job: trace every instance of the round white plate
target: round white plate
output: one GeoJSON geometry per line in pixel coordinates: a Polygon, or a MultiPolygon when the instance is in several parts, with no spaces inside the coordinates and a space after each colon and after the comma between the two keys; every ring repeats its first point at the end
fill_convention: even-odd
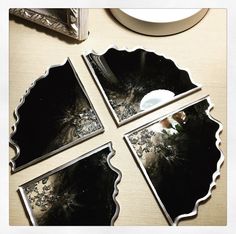
{"type": "Polygon", "coordinates": [[[111,9],[111,12],[116,19],[122,24],[128,28],[136,32],[143,34],[155,36],[161,36],[170,35],[182,32],[192,27],[200,21],[207,13],[208,9],[202,8],[204,9],[111,9]]]}

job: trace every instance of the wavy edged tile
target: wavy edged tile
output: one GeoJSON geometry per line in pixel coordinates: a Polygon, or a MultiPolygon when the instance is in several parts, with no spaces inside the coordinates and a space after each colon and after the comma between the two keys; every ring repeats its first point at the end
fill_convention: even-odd
{"type": "Polygon", "coordinates": [[[212,195],[212,189],[216,184],[216,180],[220,173],[220,168],[224,160],[223,153],[219,150],[220,139],[219,135],[223,128],[222,124],[210,116],[210,109],[213,107],[208,96],[201,99],[167,115],[162,118],[145,125],[125,135],[125,139],[133,154],[148,184],[170,225],[177,225],[181,219],[191,217],[197,214],[199,204],[203,201],[205,201],[212,195]]]}
{"type": "Polygon", "coordinates": [[[118,126],[122,125],[149,112],[161,107],[182,97],[200,89],[200,85],[193,82],[188,72],[177,67],[173,60],[167,58],[152,51],[146,50],[140,47],[129,50],[125,48],[118,48],[114,46],[109,48],[103,53],[99,54],[93,51],[84,53],[83,57],[110,111],[118,126]],[[147,95],[151,93],[155,94],[155,98],[152,97],[147,100],[147,95]],[[167,94],[171,92],[173,95],[165,95],[165,90],[167,94]],[[146,100],[146,104],[142,103],[146,100]]]}
{"type": "Polygon", "coordinates": [[[119,206],[116,200],[118,192],[117,184],[121,181],[121,172],[110,164],[110,159],[114,156],[115,152],[112,147],[111,141],[102,146],[79,157],[74,160],[63,165],[20,186],[19,191],[32,225],[53,226],[60,226],[58,225],[69,226],[73,225],[77,226],[108,225],[113,225],[119,213],[119,206]]]}
{"type": "Polygon", "coordinates": [[[16,153],[15,157],[11,160],[12,172],[18,171],[83,141],[104,131],[102,124],[75,70],[69,58],[63,65],[53,66],[42,76],[33,83],[22,98],[19,105],[14,112],[17,121],[13,127],[13,131],[10,137],[10,142],[16,153]]]}

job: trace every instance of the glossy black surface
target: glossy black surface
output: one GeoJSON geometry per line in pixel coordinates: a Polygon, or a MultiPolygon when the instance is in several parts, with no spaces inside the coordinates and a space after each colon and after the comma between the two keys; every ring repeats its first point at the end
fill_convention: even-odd
{"type": "Polygon", "coordinates": [[[116,187],[117,180],[120,175],[110,165],[108,155],[112,153],[108,146],[107,147],[82,159],[62,169],[56,170],[56,172],[48,173],[44,176],[29,182],[22,186],[24,192],[32,214],[31,219],[35,225],[112,225],[118,214],[117,211],[117,205],[113,197],[118,191],[116,187]]]}
{"type": "MultiPolygon", "coordinates": [[[[155,90],[163,90],[172,92],[175,97],[197,87],[196,85],[192,83],[187,72],[178,68],[173,61],[157,54],[140,49],[130,52],[123,50],[119,50],[112,48],[102,55],[91,53],[85,57],[90,65],[89,68],[93,70],[107,97],[112,109],[114,110],[119,122],[121,122],[130,118],[143,111],[140,107],[140,104],[144,96],[155,90]]],[[[170,101],[174,98],[171,98],[164,102],[170,101]]],[[[162,100],[162,96],[157,98],[162,100]]],[[[156,103],[156,107],[160,104],[156,103]]]]}
{"type": "Polygon", "coordinates": [[[142,171],[147,173],[147,177],[151,180],[151,188],[156,192],[173,223],[179,215],[187,214],[193,211],[197,200],[207,195],[211,184],[213,180],[213,175],[217,170],[217,164],[222,154],[216,146],[216,133],[219,128],[219,124],[210,118],[206,112],[209,106],[209,102],[205,99],[197,103],[188,107],[165,118],[131,133],[128,137],[129,143],[134,150],[136,159],[144,167],[141,167],[142,171]]]}
{"type": "Polygon", "coordinates": [[[88,99],[84,91],[80,82],[77,78],[75,73],[69,60],[64,65],[56,67],[50,69],[48,75],[45,77],[37,80],[35,85],[30,89],[23,102],[15,113],[19,121],[16,126],[18,127],[11,137],[11,143],[13,143],[14,148],[18,147],[19,151],[14,159],[13,158],[14,165],[13,169],[24,167],[30,163],[34,163],[47,157],[87,138],[92,134],[100,133],[103,128],[95,111],[88,99]]]}

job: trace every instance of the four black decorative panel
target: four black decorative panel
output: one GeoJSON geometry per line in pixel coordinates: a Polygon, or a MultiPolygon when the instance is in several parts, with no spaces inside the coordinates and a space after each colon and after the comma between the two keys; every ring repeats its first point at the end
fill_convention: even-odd
{"type": "MultiPolygon", "coordinates": [[[[219,135],[222,129],[222,124],[212,118],[210,112],[212,105],[208,96],[196,101],[154,121],[129,132],[124,137],[148,184],[170,225],[177,225],[180,219],[196,215],[199,203],[206,200],[210,195],[224,159],[223,155],[219,148],[220,140],[219,135]]],[[[16,155],[10,162],[13,173],[49,157],[72,146],[103,132],[104,128],[69,58],[63,65],[53,66],[41,77],[34,82],[23,97],[15,112],[16,121],[10,139],[11,146],[15,149],[16,155]]],[[[20,186],[19,191],[27,213],[32,225],[113,225],[119,213],[119,206],[116,200],[118,192],[117,185],[121,179],[121,172],[110,164],[110,159],[115,153],[110,142],[20,186]]],[[[193,82],[187,71],[178,68],[173,61],[155,53],[141,48],[129,51],[112,47],[103,54],[92,52],[82,55],[115,121],[118,126],[126,123],[200,89],[200,86],[193,82]]]]}

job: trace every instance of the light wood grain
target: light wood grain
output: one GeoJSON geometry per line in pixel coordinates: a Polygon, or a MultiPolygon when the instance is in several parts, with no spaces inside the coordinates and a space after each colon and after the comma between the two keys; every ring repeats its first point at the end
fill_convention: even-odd
{"type": "MultiPolygon", "coordinates": [[[[10,126],[14,125],[13,111],[18,104],[21,97],[33,81],[43,74],[48,67],[55,64],[61,64],[65,61],[66,57],[70,57],[101,120],[105,127],[105,133],[91,139],[54,156],[46,160],[10,176],[10,225],[29,225],[22,204],[16,191],[19,185],[67,162],[111,140],[116,151],[116,154],[111,163],[122,171],[122,179],[119,185],[119,194],[117,198],[120,205],[120,214],[115,225],[168,225],[148,186],[143,177],[123,139],[123,135],[131,130],[196,99],[208,93],[215,107],[211,112],[212,116],[222,122],[224,129],[221,135],[222,142],[221,147],[225,157],[225,161],[221,170],[221,174],[211,198],[205,203],[200,205],[197,217],[182,221],[179,225],[227,225],[226,169],[227,141],[226,96],[227,92],[226,87],[226,9],[211,9],[201,22],[186,32],[167,37],[151,37],[138,34],[127,29],[114,20],[107,10],[101,9],[91,9],[89,15],[89,28],[90,34],[87,40],[79,44],[75,44],[63,37],[55,33],[46,33],[41,27],[28,24],[21,20],[10,19],[10,104],[10,126]],[[195,82],[202,84],[202,90],[121,127],[117,128],[81,56],[84,51],[93,49],[98,52],[104,52],[109,45],[114,45],[131,48],[141,46],[173,59],[180,68],[187,69],[195,82]]],[[[10,149],[10,158],[14,157],[14,152],[10,149]]]]}

